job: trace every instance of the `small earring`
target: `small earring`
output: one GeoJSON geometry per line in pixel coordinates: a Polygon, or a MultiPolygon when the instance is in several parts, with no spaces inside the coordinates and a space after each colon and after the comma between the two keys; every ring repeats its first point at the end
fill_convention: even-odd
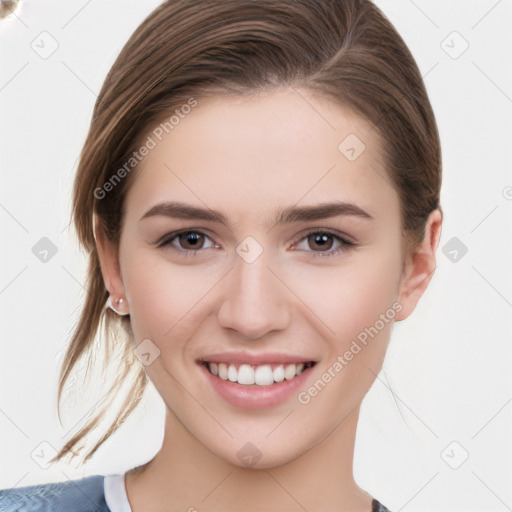
{"type": "Polygon", "coordinates": [[[117,300],[113,300],[110,294],[107,300],[107,306],[111,309],[116,313],[122,316],[129,315],[128,311],[124,312],[119,310],[125,307],[124,306],[125,302],[123,298],[121,298],[117,300]],[[116,306],[113,305],[114,301],[116,305],[116,306]]]}

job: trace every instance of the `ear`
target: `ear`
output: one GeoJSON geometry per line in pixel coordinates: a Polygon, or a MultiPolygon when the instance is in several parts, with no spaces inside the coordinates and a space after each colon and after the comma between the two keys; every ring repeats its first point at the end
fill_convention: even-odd
{"type": "Polygon", "coordinates": [[[406,319],[414,310],[419,300],[430,282],[436,267],[436,261],[435,254],[440,240],[442,221],[442,214],[440,210],[436,208],[429,216],[426,223],[424,237],[421,243],[415,249],[412,254],[408,255],[400,284],[399,295],[398,299],[403,308],[396,316],[397,321],[406,319]]]}
{"type": "Polygon", "coordinates": [[[126,305],[126,300],[124,286],[120,269],[119,260],[119,249],[117,245],[106,237],[105,233],[95,215],[93,215],[93,232],[96,243],[103,279],[106,287],[111,297],[117,302],[121,297],[126,305]]]}

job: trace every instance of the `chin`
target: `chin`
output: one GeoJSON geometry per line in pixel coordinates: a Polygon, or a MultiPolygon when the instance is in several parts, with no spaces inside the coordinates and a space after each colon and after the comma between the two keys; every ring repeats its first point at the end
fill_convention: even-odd
{"type": "Polygon", "coordinates": [[[227,445],[212,447],[205,446],[218,457],[224,460],[228,463],[239,468],[251,470],[260,470],[276,468],[286,465],[302,455],[306,450],[302,450],[297,446],[284,446],[282,441],[277,436],[274,442],[264,442],[258,443],[258,441],[253,442],[246,440],[239,442],[231,440],[229,444],[229,450],[227,445]]]}

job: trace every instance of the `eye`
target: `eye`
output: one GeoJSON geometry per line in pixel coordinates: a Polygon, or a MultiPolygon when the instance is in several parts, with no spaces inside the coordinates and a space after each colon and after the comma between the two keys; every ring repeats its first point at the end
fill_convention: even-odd
{"type": "Polygon", "coordinates": [[[300,246],[300,244],[307,244],[313,250],[303,249],[298,249],[308,252],[312,252],[314,256],[322,256],[320,257],[335,256],[347,251],[356,244],[339,235],[326,230],[318,230],[310,232],[304,237],[300,239],[298,244],[294,245],[294,247],[300,246]],[[335,246],[336,250],[331,250],[335,246]]]}
{"type": "MultiPolygon", "coordinates": [[[[323,257],[340,255],[345,252],[350,248],[356,245],[342,236],[325,230],[316,230],[308,233],[299,240],[293,247],[297,247],[302,251],[312,253],[313,256],[319,256],[323,257]],[[300,247],[306,244],[309,248],[300,247]]],[[[172,250],[185,256],[194,256],[203,250],[221,247],[207,235],[201,231],[191,230],[186,230],[167,235],[155,243],[159,248],[167,248],[172,250]]]]}
{"type": "Polygon", "coordinates": [[[209,236],[202,232],[198,231],[189,230],[167,235],[166,238],[161,242],[157,242],[158,247],[170,247],[178,252],[188,256],[189,255],[195,255],[201,250],[220,247],[219,245],[214,243],[209,236]],[[208,246],[207,241],[211,241],[208,246]]]}

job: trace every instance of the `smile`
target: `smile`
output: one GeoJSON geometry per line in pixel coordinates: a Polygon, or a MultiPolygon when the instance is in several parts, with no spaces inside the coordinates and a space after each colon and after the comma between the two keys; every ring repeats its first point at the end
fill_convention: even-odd
{"type": "Polygon", "coordinates": [[[290,381],[315,364],[312,360],[311,362],[301,363],[263,364],[255,365],[235,363],[225,363],[205,362],[203,363],[211,374],[223,380],[247,386],[270,386],[285,381],[290,381]]]}
{"type": "Polygon", "coordinates": [[[218,397],[238,409],[266,409],[295,401],[299,391],[304,388],[309,380],[313,378],[312,372],[319,362],[311,357],[284,353],[251,353],[247,351],[228,352],[205,355],[197,362],[208,389],[208,393],[214,393],[210,396],[215,402],[218,397]]]}

